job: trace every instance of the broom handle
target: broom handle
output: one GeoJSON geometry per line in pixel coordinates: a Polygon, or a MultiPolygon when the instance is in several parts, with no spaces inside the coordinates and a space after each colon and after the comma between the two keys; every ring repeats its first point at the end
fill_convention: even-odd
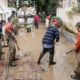
{"type": "Polygon", "coordinates": [[[20,49],[16,40],[16,44],[19,51],[20,51],[20,49]]]}
{"type": "Polygon", "coordinates": [[[19,51],[20,51],[20,49],[18,45],[17,40],[15,38],[14,36],[14,38],[15,42],[19,51]]]}
{"type": "Polygon", "coordinates": [[[71,50],[66,53],[67,54],[68,54],[73,51],[74,51],[76,50],[71,50]]]}

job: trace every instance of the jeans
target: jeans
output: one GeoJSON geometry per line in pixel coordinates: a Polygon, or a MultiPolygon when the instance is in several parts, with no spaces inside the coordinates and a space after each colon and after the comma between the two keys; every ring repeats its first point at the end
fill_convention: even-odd
{"type": "Polygon", "coordinates": [[[38,29],[38,24],[39,26],[38,22],[35,22],[35,28],[38,29]]]}
{"type": "Polygon", "coordinates": [[[41,54],[45,55],[46,52],[49,52],[50,53],[50,57],[54,57],[54,47],[50,48],[43,48],[42,53],[41,54]]]}

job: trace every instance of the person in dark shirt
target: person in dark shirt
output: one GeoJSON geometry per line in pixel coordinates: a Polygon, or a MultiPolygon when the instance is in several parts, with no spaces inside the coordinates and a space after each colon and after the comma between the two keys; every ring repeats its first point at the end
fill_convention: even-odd
{"type": "Polygon", "coordinates": [[[60,37],[59,34],[59,29],[58,31],[59,26],[59,22],[55,19],[56,20],[53,20],[52,24],[47,30],[42,40],[43,49],[41,53],[37,63],[40,64],[42,62],[40,62],[42,58],[48,50],[50,54],[49,61],[49,65],[53,65],[57,63],[55,62],[53,62],[54,54],[54,48],[55,42],[57,42],[58,42],[60,37]],[[56,41],[55,41],[55,40],[56,40],[56,41]]]}
{"type": "Polygon", "coordinates": [[[2,26],[6,25],[5,24],[5,20],[1,20],[0,23],[0,61],[5,59],[3,58],[2,57],[2,53],[3,55],[2,48],[2,43],[3,37],[2,30],[2,26]]]}

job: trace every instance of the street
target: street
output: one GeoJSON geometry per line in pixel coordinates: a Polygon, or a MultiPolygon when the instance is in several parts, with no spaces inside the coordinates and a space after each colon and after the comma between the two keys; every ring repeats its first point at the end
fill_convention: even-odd
{"type": "MultiPolygon", "coordinates": [[[[73,44],[72,44],[67,40],[63,37],[61,35],[60,42],[56,43],[55,48],[55,52],[54,61],[58,64],[51,66],[49,66],[49,54],[47,53],[43,58],[41,61],[41,65],[37,65],[37,61],[39,56],[42,49],[42,43],[41,45],[42,38],[46,30],[46,29],[42,27],[41,26],[38,30],[33,28],[31,33],[27,33],[26,29],[23,28],[19,30],[19,33],[16,37],[17,40],[21,50],[23,52],[24,56],[22,57],[19,56],[19,51],[17,51],[17,57],[21,58],[19,59],[21,60],[16,61],[17,65],[16,67],[9,67],[9,73],[8,80],[72,80],[70,76],[75,73],[74,72],[74,71],[77,65],[77,60],[75,56],[75,52],[69,53],[71,54],[66,54],[66,52],[67,52],[74,48],[73,44]]],[[[6,48],[4,48],[5,55],[2,57],[5,57],[6,60],[0,62],[0,80],[5,80],[6,74],[6,69],[7,59],[8,49],[6,48]]]]}

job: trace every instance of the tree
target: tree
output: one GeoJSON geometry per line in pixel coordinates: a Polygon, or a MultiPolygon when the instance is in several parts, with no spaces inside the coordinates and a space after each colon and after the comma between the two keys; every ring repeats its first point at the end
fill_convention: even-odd
{"type": "Polygon", "coordinates": [[[8,6],[11,7],[16,7],[16,0],[8,0],[8,6]]]}
{"type": "Polygon", "coordinates": [[[43,13],[41,12],[45,12],[46,15],[51,15],[49,14],[54,15],[56,14],[56,9],[58,4],[58,0],[32,0],[32,3],[34,1],[36,6],[37,12],[38,13],[39,12],[43,13]]]}
{"type": "Polygon", "coordinates": [[[49,5],[47,7],[47,13],[46,11],[47,15],[56,15],[56,11],[58,4],[58,0],[50,0],[49,5]]]}

